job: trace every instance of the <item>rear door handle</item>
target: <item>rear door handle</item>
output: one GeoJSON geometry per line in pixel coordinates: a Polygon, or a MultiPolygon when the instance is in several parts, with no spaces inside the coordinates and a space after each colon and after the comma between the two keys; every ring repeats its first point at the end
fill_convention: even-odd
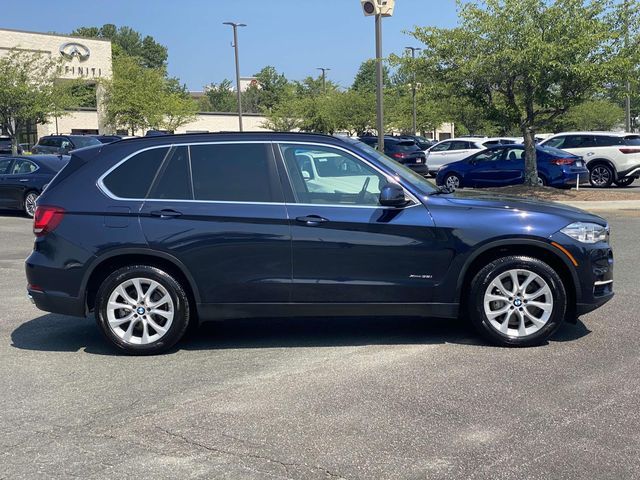
{"type": "Polygon", "coordinates": [[[316,226],[322,223],[328,222],[328,219],[322,217],[317,215],[310,215],[308,216],[304,216],[298,217],[297,216],[296,221],[303,223],[308,226],[316,226]]]}
{"type": "Polygon", "coordinates": [[[149,215],[162,218],[173,218],[178,217],[182,215],[182,213],[171,209],[162,209],[164,210],[151,211],[149,215]]]}
{"type": "Polygon", "coordinates": [[[27,182],[30,180],[28,179],[19,179],[20,182],[27,182]]]}

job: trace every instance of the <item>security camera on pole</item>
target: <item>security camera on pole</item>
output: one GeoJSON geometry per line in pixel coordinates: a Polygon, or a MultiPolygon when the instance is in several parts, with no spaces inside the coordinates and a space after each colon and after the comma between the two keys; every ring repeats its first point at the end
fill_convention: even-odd
{"type": "Polygon", "coordinates": [[[376,77],[377,119],[378,141],[378,151],[384,152],[384,132],[383,109],[383,80],[382,57],[382,29],[381,21],[382,17],[387,17],[392,16],[395,4],[395,0],[361,0],[361,5],[365,16],[375,16],[376,61],[376,77]]]}

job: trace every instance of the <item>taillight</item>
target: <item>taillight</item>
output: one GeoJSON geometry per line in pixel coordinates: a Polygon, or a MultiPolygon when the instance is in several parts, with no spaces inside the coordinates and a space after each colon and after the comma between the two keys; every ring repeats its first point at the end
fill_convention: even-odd
{"type": "Polygon", "coordinates": [[[61,207],[46,206],[37,206],[34,216],[34,221],[33,232],[38,237],[45,235],[55,229],[63,219],[65,211],[61,207]]]}
{"type": "Polygon", "coordinates": [[[401,159],[406,157],[406,154],[402,152],[392,153],[393,158],[396,158],[401,159]]]}
{"type": "Polygon", "coordinates": [[[640,153],[640,149],[638,148],[621,148],[619,149],[621,153],[626,154],[640,153]]]}
{"type": "Polygon", "coordinates": [[[574,165],[575,163],[575,159],[567,158],[558,158],[560,159],[555,159],[551,161],[552,164],[561,166],[562,165],[574,165]]]}

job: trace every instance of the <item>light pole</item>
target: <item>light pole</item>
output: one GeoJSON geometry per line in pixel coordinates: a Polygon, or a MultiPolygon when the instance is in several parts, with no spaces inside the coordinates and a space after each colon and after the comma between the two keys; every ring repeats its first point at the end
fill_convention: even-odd
{"type": "Polygon", "coordinates": [[[412,83],[412,115],[413,113],[412,122],[412,134],[416,135],[417,126],[416,99],[416,85],[415,62],[415,52],[422,49],[419,47],[405,47],[405,49],[411,51],[413,76],[412,83]]]}
{"type": "Polygon", "coordinates": [[[233,29],[235,56],[236,81],[237,89],[238,118],[239,124],[239,131],[242,132],[243,131],[241,98],[240,79],[239,56],[238,43],[237,28],[246,26],[247,25],[242,23],[228,22],[223,22],[224,25],[230,25],[233,29]]]}
{"type": "Polygon", "coordinates": [[[382,42],[382,15],[378,12],[375,16],[375,30],[376,52],[376,87],[377,119],[378,141],[378,150],[382,153],[384,153],[384,132],[383,109],[383,87],[382,42]]]}
{"type": "Polygon", "coordinates": [[[323,93],[326,94],[326,85],[325,81],[326,71],[332,70],[330,68],[324,67],[318,67],[317,69],[322,71],[322,83],[323,93]]]}

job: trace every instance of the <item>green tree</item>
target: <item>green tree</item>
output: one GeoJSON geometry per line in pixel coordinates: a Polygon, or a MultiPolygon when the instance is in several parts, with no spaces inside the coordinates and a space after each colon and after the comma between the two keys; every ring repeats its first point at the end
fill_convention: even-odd
{"type": "Polygon", "coordinates": [[[560,118],[554,129],[556,131],[576,130],[587,131],[607,131],[624,123],[624,111],[621,106],[613,102],[601,99],[587,101],[569,109],[567,113],[560,118]]]}
{"type": "MultiPolygon", "coordinates": [[[[352,84],[351,89],[361,92],[376,93],[376,59],[368,59],[361,64],[352,84]]],[[[383,86],[386,87],[390,86],[389,71],[388,67],[383,64],[383,86]]]]}
{"type": "Polygon", "coordinates": [[[104,39],[111,40],[113,57],[116,58],[121,55],[127,55],[136,58],[140,65],[147,68],[161,69],[166,70],[167,61],[168,55],[167,48],[157,42],[150,36],[143,36],[135,30],[129,27],[125,26],[118,28],[112,24],[106,24],[101,27],[81,27],[73,31],[71,35],[80,37],[104,39]]]}
{"type": "Polygon", "coordinates": [[[536,129],[547,126],[572,107],[590,98],[611,79],[620,56],[619,32],[613,27],[610,13],[611,3],[607,0],[488,0],[481,2],[459,3],[460,13],[459,27],[451,28],[418,27],[411,34],[424,43],[422,61],[426,79],[431,79],[448,86],[449,91],[487,112],[487,117],[507,129],[517,125],[525,141],[525,184],[537,185],[537,174],[534,135],[536,129]]]}
{"type": "Polygon", "coordinates": [[[258,85],[252,85],[246,90],[254,90],[248,93],[257,95],[257,107],[254,111],[267,111],[271,109],[286,97],[288,91],[289,83],[284,74],[278,73],[274,67],[270,66],[266,66],[255,75],[258,85]]]}
{"type": "Polygon", "coordinates": [[[196,103],[190,98],[184,88],[177,85],[176,79],[166,79],[162,70],[142,67],[134,57],[124,56],[114,59],[113,70],[113,78],[109,81],[105,81],[105,101],[107,121],[111,125],[117,128],[126,128],[131,130],[131,134],[135,136],[136,130],[148,128],[164,128],[172,131],[191,120],[195,114],[197,107],[196,103]]]}
{"type": "Polygon", "coordinates": [[[56,79],[60,74],[60,63],[39,53],[15,49],[0,58],[0,128],[12,138],[12,153],[17,154],[17,135],[21,128],[33,122],[41,123],[46,121],[52,115],[64,115],[66,109],[73,105],[75,101],[71,95],[60,95],[63,91],[62,86],[56,83],[56,79]]]}
{"type": "Polygon", "coordinates": [[[219,112],[232,112],[237,111],[237,99],[231,81],[225,79],[218,84],[212,83],[205,87],[205,97],[206,103],[202,104],[206,111],[219,112]]]}

